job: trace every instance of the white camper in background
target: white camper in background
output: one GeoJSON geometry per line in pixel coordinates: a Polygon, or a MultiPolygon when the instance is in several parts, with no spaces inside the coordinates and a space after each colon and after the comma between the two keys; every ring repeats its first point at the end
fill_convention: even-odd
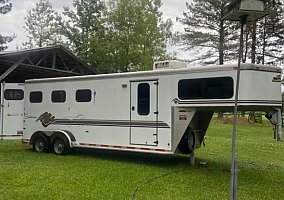
{"type": "MultiPolygon", "coordinates": [[[[76,147],[106,149],[167,154],[182,153],[189,153],[201,146],[214,111],[233,111],[235,96],[236,73],[237,65],[228,65],[188,68],[174,67],[169,60],[154,66],[154,70],[150,71],[86,76],[27,80],[25,86],[25,116],[23,142],[29,142],[37,152],[44,152],[51,148],[57,154],[64,154],[71,148],[76,147]]],[[[239,100],[239,110],[254,110],[268,112],[270,116],[275,116],[278,127],[278,137],[282,140],[280,109],[282,105],[279,78],[281,69],[277,67],[249,64],[241,64],[241,74],[239,100]]]]}
{"type": "Polygon", "coordinates": [[[1,94],[0,121],[0,140],[7,139],[22,139],[23,126],[24,114],[24,84],[14,83],[1,83],[1,94]]]}

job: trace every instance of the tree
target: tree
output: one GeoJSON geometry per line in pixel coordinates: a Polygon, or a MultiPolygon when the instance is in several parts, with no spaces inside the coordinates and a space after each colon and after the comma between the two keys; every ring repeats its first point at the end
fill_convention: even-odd
{"type": "Polygon", "coordinates": [[[153,60],[162,58],[166,56],[166,45],[171,35],[172,22],[169,20],[165,22],[162,19],[162,13],[160,12],[161,2],[160,0],[111,0],[107,8],[105,23],[104,24],[105,30],[92,38],[91,46],[92,62],[97,66],[99,71],[103,73],[118,72],[124,72],[136,70],[146,70],[152,68],[153,60]],[[102,45],[105,48],[101,48],[102,45]]]}
{"type": "Polygon", "coordinates": [[[277,64],[283,62],[284,54],[284,49],[283,51],[284,45],[284,5],[283,1],[279,0],[265,0],[265,6],[266,10],[270,13],[259,23],[259,38],[262,38],[257,43],[259,48],[258,52],[258,62],[261,62],[263,64],[268,63],[272,63],[277,64]]]}
{"type": "Polygon", "coordinates": [[[262,19],[257,22],[252,22],[247,24],[247,26],[245,34],[246,36],[244,62],[247,57],[250,58],[252,63],[259,63],[266,64],[271,63],[278,64],[283,62],[284,53],[283,49],[284,41],[284,4],[279,0],[265,0],[264,3],[266,12],[268,10],[268,15],[262,19]]]}
{"type": "Polygon", "coordinates": [[[28,41],[23,43],[23,47],[26,48],[41,47],[61,43],[61,37],[59,32],[59,28],[58,24],[59,18],[58,14],[54,11],[51,3],[47,0],[39,0],[41,1],[37,2],[35,7],[30,10],[28,10],[27,14],[25,17],[25,23],[24,28],[27,34],[28,41]]]}
{"type": "MultiPolygon", "coordinates": [[[[9,2],[9,0],[0,0],[0,14],[4,15],[5,14],[6,14],[11,11],[12,7],[12,3],[9,2]]],[[[2,51],[8,48],[6,44],[12,41],[15,37],[15,35],[11,36],[2,36],[0,33],[0,51],[2,51]]]]}
{"type": "MultiPolygon", "coordinates": [[[[63,16],[64,20],[61,21],[61,32],[67,39],[67,44],[72,51],[76,53],[79,57],[85,61],[90,63],[90,55],[91,57],[90,48],[90,39],[98,34],[98,32],[104,32],[103,19],[103,13],[105,9],[105,6],[102,0],[73,0],[73,5],[75,9],[74,11],[68,7],[64,8],[63,16]]],[[[98,48],[103,48],[102,46],[98,48]]]]}
{"type": "Polygon", "coordinates": [[[6,14],[11,11],[12,5],[13,4],[8,1],[10,0],[0,0],[0,14],[6,14]]]}
{"type": "Polygon", "coordinates": [[[64,10],[61,23],[61,34],[67,38],[67,44],[72,51],[76,53],[79,57],[93,66],[101,73],[120,72],[135,70],[143,70],[151,68],[154,60],[168,56],[166,53],[166,45],[171,35],[172,21],[163,22],[160,10],[161,4],[161,0],[109,0],[106,5],[103,0],[73,0],[74,11],[67,7],[64,10]]]}
{"type": "Polygon", "coordinates": [[[184,25],[184,33],[179,34],[180,44],[187,50],[202,52],[200,56],[194,59],[197,60],[201,60],[208,61],[212,63],[216,63],[223,64],[226,60],[230,60],[234,58],[237,54],[238,41],[237,40],[238,37],[235,30],[236,28],[234,24],[230,22],[222,20],[225,15],[225,9],[227,5],[232,1],[229,0],[194,0],[190,3],[186,3],[187,12],[183,12],[183,18],[177,20],[184,25]]]}

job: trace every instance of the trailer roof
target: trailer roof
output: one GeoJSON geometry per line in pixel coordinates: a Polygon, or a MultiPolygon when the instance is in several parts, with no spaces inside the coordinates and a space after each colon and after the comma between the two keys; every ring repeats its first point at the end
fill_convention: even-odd
{"type": "MultiPolygon", "coordinates": [[[[189,73],[211,72],[236,70],[237,68],[237,64],[226,64],[224,65],[212,65],[206,66],[192,67],[177,69],[166,69],[147,71],[129,72],[123,73],[103,74],[95,75],[91,75],[67,77],[51,78],[26,80],[26,83],[53,82],[70,81],[75,81],[93,79],[97,80],[98,79],[107,79],[118,78],[141,77],[148,77],[158,75],[182,74],[189,73]]],[[[241,65],[241,70],[252,70],[272,72],[281,72],[281,68],[279,67],[267,65],[252,64],[248,63],[244,63],[242,64],[241,65]]]]}

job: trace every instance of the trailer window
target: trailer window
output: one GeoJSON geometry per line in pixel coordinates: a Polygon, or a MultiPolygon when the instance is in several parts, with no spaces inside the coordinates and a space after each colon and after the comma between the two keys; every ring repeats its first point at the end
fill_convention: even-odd
{"type": "Polygon", "coordinates": [[[150,111],[150,85],[147,83],[140,83],[138,86],[138,98],[137,107],[138,107],[137,111],[139,115],[148,115],[150,111]]]}
{"type": "Polygon", "coordinates": [[[77,90],[76,93],[76,101],[79,102],[90,102],[91,100],[91,90],[87,89],[80,89],[82,90],[77,90]]]}
{"type": "Polygon", "coordinates": [[[42,92],[40,91],[32,91],[34,92],[30,92],[30,94],[29,99],[31,103],[41,103],[42,101],[42,92]]]}
{"type": "Polygon", "coordinates": [[[66,101],[66,92],[63,90],[60,90],[56,91],[52,91],[52,93],[51,98],[52,102],[57,103],[62,103],[66,101]]]}
{"type": "Polygon", "coordinates": [[[24,98],[24,91],[20,89],[6,89],[4,92],[4,96],[5,100],[23,100],[24,98]]]}
{"type": "Polygon", "coordinates": [[[184,79],[179,81],[178,84],[178,97],[183,100],[194,99],[228,99],[233,97],[233,90],[234,92],[233,83],[233,79],[230,77],[217,77],[213,78],[209,78],[191,79],[184,79]]]}

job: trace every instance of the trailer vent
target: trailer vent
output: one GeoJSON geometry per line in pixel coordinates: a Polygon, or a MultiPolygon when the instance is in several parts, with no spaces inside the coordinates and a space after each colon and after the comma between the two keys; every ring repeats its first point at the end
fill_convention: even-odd
{"type": "Polygon", "coordinates": [[[153,69],[153,70],[168,69],[184,68],[188,67],[186,66],[188,65],[184,62],[175,60],[169,60],[165,61],[160,61],[154,62],[153,69]]]}

